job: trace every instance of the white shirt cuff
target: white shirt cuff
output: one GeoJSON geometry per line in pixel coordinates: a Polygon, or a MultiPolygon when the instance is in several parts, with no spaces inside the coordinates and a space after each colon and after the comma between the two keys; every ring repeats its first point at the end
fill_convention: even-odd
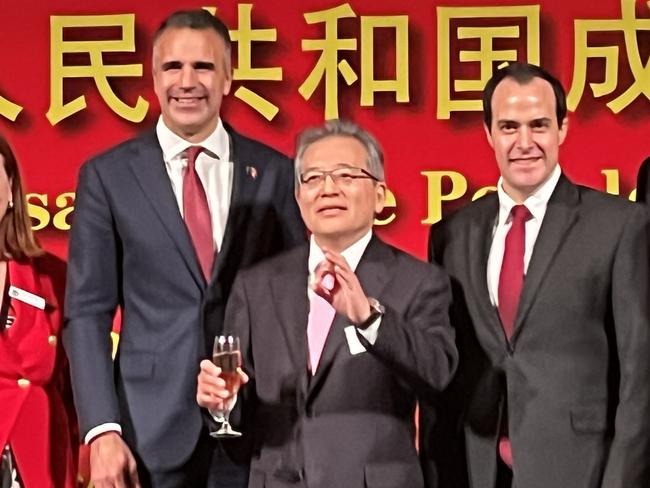
{"type": "Polygon", "coordinates": [[[110,431],[116,432],[121,435],[122,431],[120,424],[114,423],[105,423],[97,426],[89,430],[84,439],[84,444],[89,444],[92,440],[100,435],[110,431]]]}
{"type": "Polygon", "coordinates": [[[374,345],[377,339],[378,331],[379,327],[381,323],[382,316],[379,316],[374,322],[365,329],[361,329],[357,328],[357,331],[372,345],[374,345]]]}

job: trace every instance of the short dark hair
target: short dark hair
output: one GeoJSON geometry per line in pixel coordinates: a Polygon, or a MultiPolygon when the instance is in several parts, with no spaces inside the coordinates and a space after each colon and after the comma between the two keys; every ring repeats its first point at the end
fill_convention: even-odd
{"type": "Polygon", "coordinates": [[[224,22],[204,9],[196,9],[192,10],[183,10],[177,11],[169,15],[161,24],[155,33],[153,38],[154,44],[166,29],[172,28],[187,28],[200,30],[203,29],[212,29],[223,39],[226,46],[226,50],[230,51],[232,42],[230,37],[228,28],[224,22]]]}
{"type": "Polygon", "coordinates": [[[333,119],[326,121],[322,126],[306,128],[297,138],[297,146],[294,166],[296,183],[300,182],[301,165],[303,156],[308,147],[317,142],[328,137],[334,136],[349,137],[355,139],[362,144],[368,155],[367,165],[370,173],[380,181],[384,181],[384,158],[382,149],[375,137],[355,123],[348,120],[333,119]]]}
{"type": "Polygon", "coordinates": [[[483,92],[482,105],[483,103],[484,122],[488,130],[491,130],[492,114],[491,101],[495,90],[499,83],[506,78],[511,78],[521,85],[526,84],[535,78],[540,78],[550,83],[555,96],[556,106],[556,115],[559,127],[561,127],[567,113],[566,98],[565,90],[559,80],[540,67],[532,64],[519,62],[509,64],[503,68],[496,71],[486,85],[483,92]]]}
{"type": "Polygon", "coordinates": [[[44,253],[37,241],[32,231],[30,218],[28,213],[17,160],[7,140],[0,133],[0,154],[4,159],[4,169],[7,176],[11,181],[11,202],[0,222],[0,260],[12,259],[20,260],[41,255],[44,253]]]}

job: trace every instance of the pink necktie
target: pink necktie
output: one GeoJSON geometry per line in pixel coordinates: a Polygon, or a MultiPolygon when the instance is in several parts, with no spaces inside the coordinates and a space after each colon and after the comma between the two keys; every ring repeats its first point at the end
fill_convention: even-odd
{"type": "Polygon", "coordinates": [[[210,212],[206,195],[202,184],[196,171],[195,163],[199,153],[204,149],[200,146],[191,146],[186,150],[187,160],[187,167],[183,179],[183,202],[184,220],[194,246],[201,269],[207,282],[210,280],[215,253],[210,212]]]}
{"type": "MultiPolygon", "coordinates": [[[[329,331],[335,315],[335,310],[327,300],[315,293],[310,293],[310,306],[307,329],[307,337],[309,352],[309,363],[312,375],[316,372],[329,331]]],[[[328,289],[333,289],[333,276],[327,273],[323,278],[323,286],[328,289]]]]}
{"type": "MultiPolygon", "coordinates": [[[[511,209],[512,223],[505,240],[504,253],[498,288],[499,305],[498,309],[504,331],[509,341],[513,332],[522,289],[524,280],[525,228],[525,224],[532,216],[527,208],[523,205],[516,205],[511,209]]],[[[507,433],[499,437],[498,448],[499,456],[506,465],[512,468],[513,462],[512,449],[510,440],[507,433]]]]}

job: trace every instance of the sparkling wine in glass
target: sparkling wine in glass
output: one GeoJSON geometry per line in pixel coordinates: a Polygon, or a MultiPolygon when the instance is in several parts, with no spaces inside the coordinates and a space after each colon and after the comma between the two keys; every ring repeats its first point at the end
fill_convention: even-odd
{"type": "Polygon", "coordinates": [[[213,351],[213,363],[221,369],[220,377],[226,382],[226,387],[232,396],[223,402],[223,409],[215,413],[223,419],[221,427],[217,431],[210,434],[212,437],[221,438],[227,438],[238,437],[243,434],[234,430],[229,423],[229,418],[230,412],[234,404],[233,398],[237,393],[241,384],[241,378],[238,370],[241,366],[241,356],[239,338],[231,336],[215,336],[213,351]]]}

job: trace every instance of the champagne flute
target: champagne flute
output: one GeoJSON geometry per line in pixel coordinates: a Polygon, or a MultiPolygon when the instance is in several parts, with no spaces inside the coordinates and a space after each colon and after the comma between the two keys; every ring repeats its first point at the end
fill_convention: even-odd
{"type": "Polygon", "coordinates": [[[231,394],[230,398],[224,400],[222,409],[215,413],[223,419],[221,427],[216,431],[209,434],[213,437],[220,438],[227,438],[240,437],[242,434],[232,428],[229,422],[229,417],[231,410],[234,405],[233,398],[237,393],[241,384],[241,377],[239,371],[241,364],[240,342],[238,337],[220,335],[215,337],[213,352],[213,363],[221,369],[220,377],[226,382],[226,388],[231,394]]]}

